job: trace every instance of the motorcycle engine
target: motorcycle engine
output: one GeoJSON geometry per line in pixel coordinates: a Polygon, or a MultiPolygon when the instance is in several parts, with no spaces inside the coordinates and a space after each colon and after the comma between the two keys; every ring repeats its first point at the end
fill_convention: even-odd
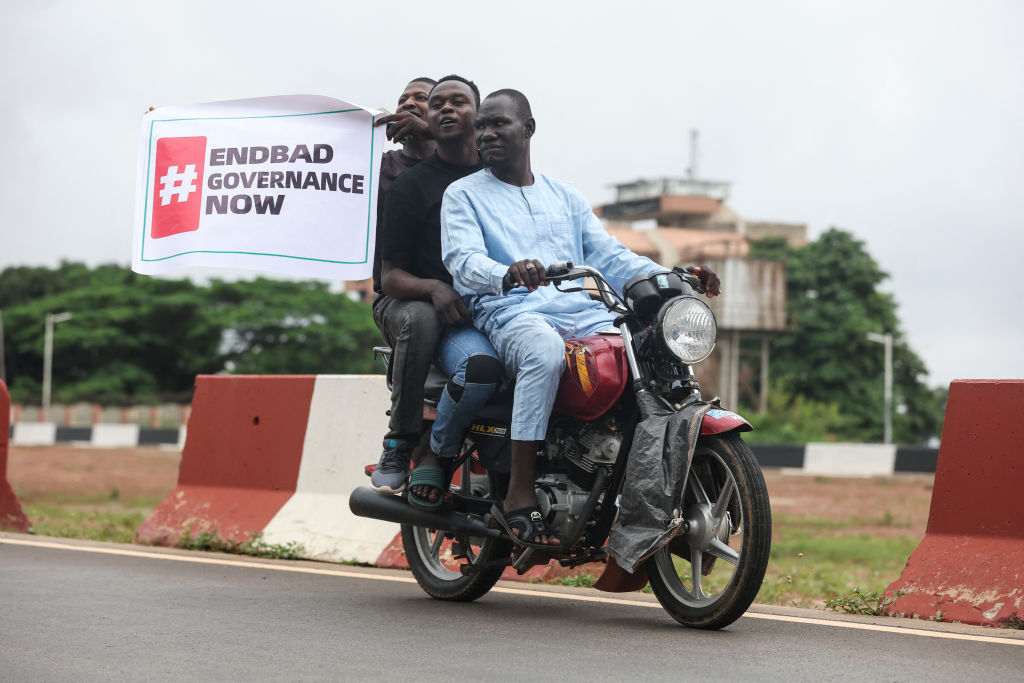
{"type": "Polygon", "coordinates": [[[586,501],[595,482],[595,472],[603,467],[609,474],[617,458],[622,439],[613,426],[590,423],[562,424],[549,432],[545,453],[548,460],[554,467],[536,480],[536,491],[541,511],[549,525],[560,535],[566,536],[584,510],[586,501]]]}
{"type": "Polygon", "coordinates": [[[553,461],[563,458],[590,475],[602,467],[609,469],[616,462],[622,439],[620,434],[608,428],[599,428],[586,423],[576,434],[568,433],[561,429],[556,430],[555,438],[548,438],[546,455],[553,461]]]}
{"type": "Polygon", "coordinates": [[[566,474],[552,473],[537,479],[535,483],[536,492],[541,512],[549,526],[558,534],[565,537],[584,510],[589,491],[575,484],[566,474]]]}

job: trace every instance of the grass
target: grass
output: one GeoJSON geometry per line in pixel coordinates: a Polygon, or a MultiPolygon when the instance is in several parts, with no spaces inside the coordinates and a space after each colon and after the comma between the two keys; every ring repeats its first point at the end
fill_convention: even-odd
{"type": "Polygon", "coordinates": [[[117,488],[112,488],[108,494],[82,495],[61,494],[25,497],[21,500],[25,514],[31,522],[32,534],[108,542],[132,543],[137,529],[159,502],[160,498],[146,497],[123,500],[117,488]]]}
{"type": "MultiPolygon", "coordinates": [[[[27,496],[21,499],[23,509],[31,524],[31,534],[105,542],[133,543],[137,530],[160,501],[161,497],[145,497],[123,500],[118,488],[113,488],[106,494],[77,495],[55,494],[27,496]]],[[[300,559],[304,549],[299,543],[269,544],[262,540],[262,533],[255,533],[243,541],[223,540],[215,530],[194,535],[187,531],[175,546],[186,549],[242,554],[275,559],[300,559]]]]}
{"type": "MultiPolygon", "coordinates": [[[[777,524],[766,578],[757,597],[757,602],[802,607],[821,607],[826,601],[850,595],[854,591],[881,594],[897,579],[919,540],[908,536],[885,537],[862,533],[849,535],[821,534],[820,527],[777,524]]],[[[842,527],[828,526],[829,531],[842,527]]],[[[852,522],[848,526],[861,526],[852,522]]]]}
{"type": "MultiPolygon", "coordinates": [[[[896,537],[847,532],[853,528],[878,527],[910,528],[910,521],[896,520],[891,510],[884,510],[878,518],[837,520],[779,515],[772,520],[775,530],[769,564],[763,584],[755,601],[759,603],[812,608],[829,608],[863,614],[877,614],[896,597],[885,593],[889,585],[898,578],[919,539],[905,535],[896,537]]],[[[731,574],[716,569],[701,582],[706,592],[713,593],[723,589],[731,574]]],[[[590,573],[572,577],[553,578],[545,584],[591,587],[598,578],[590,573]]],[[[676,558],[676,568],[684,577],[689,571],[688,561],[676,558]]],[[[643,590],[651,593],[649,583],[643,590]]]]}
{"type": "Polygon", "coordinates": [[[189,531],[181,538],[175,547],[191,550],[220,552],[249,555],[259,557],[275,559],[301,559],[304,549],[302,545],[295,542],[290,542],[286,544],[268,544],[262,540],[262,532],[253,533],[249,538],[243,541],[235,541],[220,538],[217,530],[198,533],[194,538],[189,531]]]}

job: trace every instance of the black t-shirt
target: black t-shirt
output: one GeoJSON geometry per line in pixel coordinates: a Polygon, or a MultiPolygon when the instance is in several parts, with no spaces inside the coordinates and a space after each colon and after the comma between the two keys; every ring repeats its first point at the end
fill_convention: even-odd
{"type": "Polygon", "coordinates": [[[383,218],[384,197],[391,184],[403,173],[417,165],[421,160],[406,155],[402,150],[391,150],[384,153],[381,160],[378,189],[379,194],[377,208],[376,237],[373,267],[373,288],[376,293],[381,293],[381,266],[380,249],[383,218]]]}
{"type": "Polygon", "coordinates": [[[379,253],[382,260],[407,263],[407,270],[416,277],[439,280],[451,284],[452,280],[442,261],[440,211],[444,192],[451,183],[481,169],[482,165],[461,166],[444,162],[436,153],[397,178],[384,197],[384,227],[380,234],[379,253]]]}

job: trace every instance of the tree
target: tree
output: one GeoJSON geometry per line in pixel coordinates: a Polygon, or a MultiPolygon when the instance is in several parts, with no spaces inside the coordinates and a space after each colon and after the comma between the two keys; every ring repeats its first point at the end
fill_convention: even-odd
{"type": "Polygon", "coordinates": [[[832,228],[803,248],[790,248],[782,240],[766,240],[755,244],[751,255],[785,261],[787,268],[787,305],[790,327],[772,346],[772,374],[795,394],[816,403],[837,405],[846,424],[838,430],[837,437],[859,441],[881,441],[883,428],[883,354],[880,345],[867,339],[868,332],[893,334],[894,340],[894,405],[904,407],[893,416],[894,441],[920,443],[941,431],[943,391],[928,388],[924,383],[925,365],[903,338],[893,297],[876,289],[887,276],[867,252],[863,243],[847,232],[832,228]]]}
{"type": "Polygon", "coordinates": [[[306,373],[323,374],[362,374],[376,372],[371,346],[383,343],[367,304],[351,301],[347,296],[330,292],[326,283],[313,281],[301,282],[260,279],[247,282],[215,281],[211,286],[211,301],[223,321],[225,332],[222,354],[227,368],[232,372],[253,374],[306,373]]]}
{"type": "Polygon", "coordinates": [[[206,303],[202,289],[186,280],[166,281],[143,277],[117,266],[102,266],[91,271],[80,264],[64,264],[49,276],[58,282],[39,288],[39,272],[30,272],[29,283],[43,294],[6,310],[12,396],[17,400],[32,401],[38,398],[43,361],[44,320],[47,313],[70,311],[74,317],[55,329],[53,362],[54,398],[58,401],[150,402],[158,400],[188,400],[196,372],[215,372],[223,367],[217,351],[222,333],[220,325],[206,303]]]}
{"type": "Polygon", "coordinates": [[[4,312],[6,366],[12,398],[28,403],[40,399],[45,314],[70,311],[74,317],[55,329],[53,364],[55,402],[92,401],[115,403],[190,400],[195,374],[229,372],[259,373],[365,373],[374,371],[371,347],[380,340],[368,305],[351,301],[344,293],[331,293],[325,283],[258,280],[251,282],[215,282],[203,287],[186,280],[161,280],[136,274],[113,264],[90,269],[82,264],[63,262],[57,269],[18,267],[0,271],[0,304],[4,312]]]}

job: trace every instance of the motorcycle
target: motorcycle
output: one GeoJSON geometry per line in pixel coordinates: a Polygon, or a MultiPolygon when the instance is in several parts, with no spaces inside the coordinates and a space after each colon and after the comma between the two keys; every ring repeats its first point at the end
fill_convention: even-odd
{"type": "MultiPolygon", "coordinates": [[[[679,624],[700,629],[721,629],[739,618],[753,601],[763,581],[771,544],[771,512],[764,479],[752,452],[739,435],[753,427],[737,413],[711,406],[700,413],[699,434],[680,483],[681,495],[667,539],[645,557],[631,576],[609,560],[608,543],[625,492],[638,484],[626,476],[635,434],[643,417],[639,400],[656,401],[667,414],[700,400],[700,388],[691,366],[709,357],[716,341],[717,323],[709,307],[693,295],[704,291],[698,278],[682,269],[630,279],[620,297],[596,269],[567,263],[547,267],[546,279],[561,292],[587,291],[617,315],[614,332],[565,341],[568,370],[563,374],[544,445],[536,460],[535,492],[547,526],[559,535],[562,544],[541,550],[516,545],[489,512],[503,497],[508,484],[512,393],[500,393],[477,415],[466,435],[462,453],[452,462],[453,473],[444,505],[436,511],[414,507],[398,496],[380,494],[361,486],[350,495],[350,509],[357,515],[399,523],[405,556],[420,587],[435,599],[470,602],[489,592],[508,566],[522,574],[533,566],[555,560],[567,568],[593,562],[609,563],[595,587],[625,582],[632,591],[648,583],[661,605],[679,624]]],[[[424,439],[429,434],[434,408],[447,378],[433,372],[426,385],[424,439]]],[[[390,387],[390,347],[374,348],[387,367],[390,387]]]]}

